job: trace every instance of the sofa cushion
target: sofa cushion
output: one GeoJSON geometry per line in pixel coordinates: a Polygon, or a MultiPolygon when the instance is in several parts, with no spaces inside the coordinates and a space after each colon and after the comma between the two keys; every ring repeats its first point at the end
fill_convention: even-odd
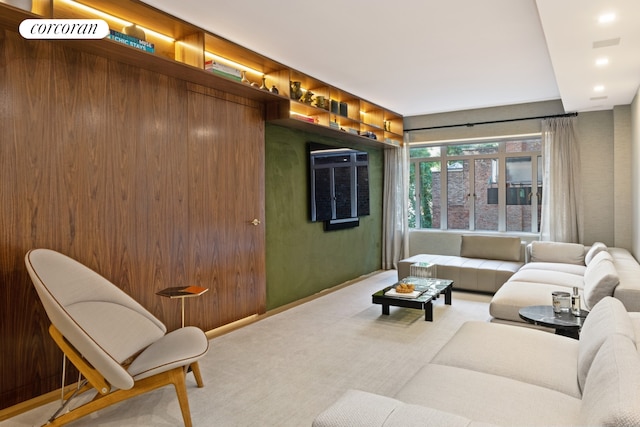
{"type": "Polygon", "coordinates": [[[585,320],[581,332],[579,341],[577,375],[580,388],[584,389],[585,382],[595,356],[607,337],[613,334],[622,334],[635,342],[635,330],[632,321],[622,303],[618,300],[612,297],[605,297],[595,305],[593,309],[585,320]]]}
{"type": "Polygon", "coordinates": [[[430,363],[422,367],[400,390],[395,397],[403,402],[426,406],[481,422],[486,422],[506,426],[521,426],[525,423],[531,426],[576,425],[575,421],[580,415],[580,399],[568,395],[557,391],[513,379],[462,368],[430,363]]]}
{"type": "Polygon", "coordinates": [[[399,401],[388,397],[365,392],[357,390],[349,390],[328,408],[317,416],[313,422],[313,427],[325,427],[342,425],[357,426],[382,426],[391,413],[404,404],[399,401]]]}
{"type": "Polygon", "coordinates": [[[590,309],[596,305],[596,303],[606,296],[612,296],[616,287],[619,282],[619,277],[609,252],[599,252],[586,268],[584,278],[584,304],[587,309],[590,309]]]}
{"type": "Polygon", "coordinates": [[[584,284],[584,278],[580,275],[560,271],[536,269],[521,269],[510,278],[510,281],[544,283],[546,284],[560,286],[564,288],[569,288],[569,290],[574,287],[583,288],[584,284]]]}
{"type": "Polygon", "coordinates": [[[604,243],[600,242],[597,242],[593,244],[585,255],[585,264],[588,265],[597,254],[602,251],[607,251],[607,247],[604,243]]]}
{"type": "Polygon", "coordinates": [[[531,244],[531,262],[551,262],[584,265],[584,246],[580,244],[559,242],[533,241],[531,244]]]}
{"type": "Polygon", "coordinates": [[[640,426],[640,420],[640,359],[633,341],[623,335],[615,334],[606,339],[594,359],[586,380],[582,400],[582,407],[580,413],[583,425],[622,426],[640,426]]]}
{"type": "Polygon", "coordinates": [[[547,262],[530,262],[521,267],[519,271],[528,270],[537,270],[559,272],[577,275],[582,278],[587,267],[583,265],[570,264],[547,262]]]}
{"type": "Polygon", "coordinates": [[[628,250],[621,248],[609,247],[608,252],[613,256],[613,262],[621,282],[615,288],[613,296],[622,301],[628,312],[640,312],[640,282],[638,279],[640,276],[640,264],[628,250]]]}
{"type": "Polygon", "coordinates": [[[518,269],[522,263],[512,261],[494,260],[460,257],[453,257],[445,262],[437,264],[437,277],[443,279],[452,280],[454,289],[464,289],[481,291],[486,292],[494,292],[502,286],[518,269]]]}
{"type": "Polygon", "coordinates": [[[354,389],[347,391],[334,403],[316,417],[312,424],[313,427],[334,427],[338,426],[361,427],[420,427],[429,425],[447,427],[483,427],[495,425],[476,422],[454,414],[441,411],[425,406],[407,404],[396,399],[354,389]]]}
{"type": "Polygon", "coordinates": [[[578,341],[534,329],[515,327],[508,325],[478,321],[468,321],[462,325],[456,333],[436,355],[430,363],[453,366],[513,379],[559,391],[577,398],[581,398],[581,391],[576,380],[577,372],[578,341]],[[509,350],[505,351],[505,345],[509,345],[509,350]]]}
{"type": "Polygon", "coordinates": [[[496,292],[491,301],[489,307],[490,313],[493,318],[523,323],[524,321],[519,316],[519,311],[522,307],[537,305],[552,305],[552,299],[551,293],[555,291],[565,291],[570,292],[570,288],[556,285],[552,285],[541,282],[530,282],[510,280],[496,292]]]}
{"type": "Polygon", "coordinates": [[[427,262],[436,265],[438,278],[454,281],[454,289],[465,289],[486,292],[494,292],[502,286],[524,263],[517,261],[492,260],[445,255],[426,254],[411,256],[398,262],[398,280],[410,276],[410,265],[419,262],[427,262]]]}
{"type": "Polygon", "coordinates": [[[461,242],[460,256],[463,257],[487,259],[511,261],[519,261],[521,254],[521,239],[517,237],[487,236],[477,235],[462,235],[461,242]]]}
{"type": "MultiPolygon", "coordinates": [[[[442,265],[445,265],[460,257],[450,255],[428,254],[418,254],[402,260],[398,261],[398,281],[406,277],[410,276],[410,266],[415,263],[422,262],[436,265],[437,274],[439,274],[438,267],[442,265]]],[[[441,277],[439,278],[448,279],[445,277],[441,277]]]]}
{"type": "Polygon", "coordinates": [[[635,333],[635,338],[637,339],[633,340],[637,342],[637,341],[640,336],[640,312],[628,312],[628,315],[630,319],[634,329],[635,333]]]}

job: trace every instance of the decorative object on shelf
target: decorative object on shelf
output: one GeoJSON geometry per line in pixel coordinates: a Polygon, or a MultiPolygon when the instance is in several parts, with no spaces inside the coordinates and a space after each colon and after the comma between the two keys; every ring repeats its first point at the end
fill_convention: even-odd
{"type": "Polygon", "coordinates": [[[268,91],[269,89],[266,84],[266,78],[264,75],[262,78],[262,83],[260,87],[260,89],[268,91]]]}
{"type": "Polygon", "coordinates": [[[241,72],[241,82],[247,84],[251,84],[251,83],[246,77],[246,72],[247,71],[243,70],[241,72]]]}
{"type": "Polygon", "coordinates": [[[312,104],[314,94],[312,91],[308,90],[302,96],[299,100],[304,103],[310,105],[312,104]]]}
{"type": "Polygon", "coordinates": [[[148,42],[144,40],[141,40],[135,37],[118,32],[114,30],[110,30],[108,38],[115,41],[135,48],[146,52],[153,53],[155,52],[155,48],[153,43],[148,42]]]}
{"type": "Polygon", "coordinates": [[[377,136],[373,132],[369,131],[364,131],[360,132],[360,135],[371,139],[377,140],[377,136]]]}
{"type": "Polygon", "coordinates": [[[279,92],[276,86],[274,85],[273,84],[270,90],[270,92],[275,94],[279,94],[279,92]]]}
{"type": "Polygon", "coordinates": [[[384,123],[384,130],[386,131],[390,131],[391,129],[391,122],[389,120],[385,120],[384,123]]]}
{"type": "Polygon", "coordinates": [[[344,117],[348,117],[348,104],[344,102],[340,102],[339,105],[339,114],[344,117]]]}
{"type": "Polygon", "coordinates": [[[303,94],[300,81],[291,81],[290,84],[290,90],[291,88],[290,96],[292,99],[299,100],[303,95],[303,94]]]}
{"type": "Polygon", "coordinates": [[[32,0],[0,0],[1,3],[9,4],[9,5],[31,12],[32,8],[32,0]]]}
{"type": "Polygon", "coordinates": [[[315,124],[318,122],[317,118],[312,117],[300,114],[294,113],[292,113],[291,116],[292,118],[306,122],[315,124]]]}
{"type": "Polygon", "coordinates": [[[331,99],[330,102],[330,111],[335,114],[339,114],[339,102],[335,100],[331,99]]]}
{"type": "Polygon", "coordinates": [[[122,32],[126,35],[130,36],[143,41],[146,41],[146,36],[145,32],[134,23],[130,25],[123,27],[122,32]]]}
{"type": "Polygon", "coordinates": [[[252,87],[259,88],[259,85],[255,82],[251,82],[250,84],[252,87]]]}
{"type": "Polygon", "coordinates": [[[235,68],[220,63],[213,60],[209,60],[205,62],[205,70],[224,77],[240,82],[242,78],[242,72],[235,68]]]}
{"type": "Polygon", "coordinates": [[[326,109],[326,100],[324,96],[318,95],[315,100],[316,102],[316,107],[323,109],[326,109]]]}

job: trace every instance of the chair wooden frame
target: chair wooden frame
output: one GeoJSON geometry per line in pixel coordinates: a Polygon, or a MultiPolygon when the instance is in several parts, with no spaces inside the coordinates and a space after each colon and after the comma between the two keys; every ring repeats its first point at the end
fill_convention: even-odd
{"type": "MultiPolygon", "coordinates": [[[[112,390],[111,386],[103,376],[92,366],[82,356],[64,337],[55,326],[51,324],[49,332],[53,339],[66,356],[86,379],[87,383],[78,390],[72,390],[64,396],[65,404],[76,395],[95,389],[98,394],[90,401],[57,417],[55,415],[44,425],[49,426],[61,426],[104,408],[122,401],[170,384],[174,386],[178,399],[185,427],[192,426],[185,379],[186,371],[185,367],[179,367],[136,381],[131,389],[124,390],[118,389],[112,390]]],[[[199,366],[197,361],[188,366],[193,373],[198,387],[204,387],[199,366]]]]}

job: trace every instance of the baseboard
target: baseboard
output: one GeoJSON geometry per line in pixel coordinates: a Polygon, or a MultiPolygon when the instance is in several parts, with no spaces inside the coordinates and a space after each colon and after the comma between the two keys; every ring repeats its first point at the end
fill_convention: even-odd
{"type": "MultiPolygon", "coordinates": [[[[61,398],[61,390],[57,389],[47,393],[9,407],[0,410],[0,421],[4,421],[20,414],[31,410],[52,402],[61,398]]],[[[77,383],[66,385],[65,388],[65,394],[77,387],[77,383]]]]}

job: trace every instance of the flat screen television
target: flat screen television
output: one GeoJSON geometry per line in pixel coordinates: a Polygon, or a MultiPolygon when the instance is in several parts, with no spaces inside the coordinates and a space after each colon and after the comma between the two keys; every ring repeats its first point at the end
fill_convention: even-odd
{"type": "Polygon", "coordinates": [[[314,222],[325,221],[325,230],[332,230],[359,226],[359,217],[370,214],[369,196],[368,152],[347,148],[332,147],[315,143],[309,143],[310,199],[310,219],[314,222]]]}

